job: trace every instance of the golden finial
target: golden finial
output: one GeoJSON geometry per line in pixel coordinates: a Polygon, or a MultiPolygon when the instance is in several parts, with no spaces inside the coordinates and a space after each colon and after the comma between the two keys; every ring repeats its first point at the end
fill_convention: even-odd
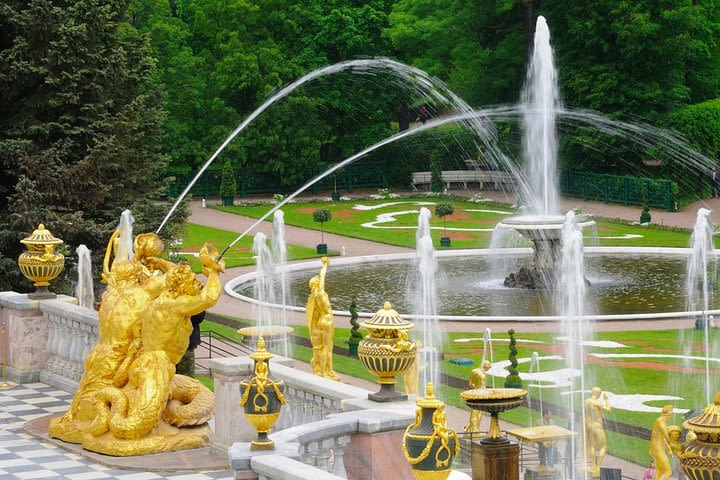
{"type": "Polygon", "coordinates": [[[392,308],[391,304],[389,304],[391,303],[386,301],[384,304],[384,310],[391,310],[392,308]]]}
{"type": "Polygon", "coordinates": [[[428,382],[426,386],[426,392],[425,396],[428,398],[434,398],[434,386],[432,382],[428,382]]]}

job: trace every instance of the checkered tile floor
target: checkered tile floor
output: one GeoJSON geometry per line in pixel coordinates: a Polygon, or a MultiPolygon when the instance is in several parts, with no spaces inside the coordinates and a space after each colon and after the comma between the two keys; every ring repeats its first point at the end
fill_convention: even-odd
{"type": "Polygon", "coordinates": [[[18,385],[10,390],[0,390],[0,480],[27,479],[57,479],[80,480],[110,479],[127,480],[147,480],[158,479],[181,480],[229,480],[233,478],[232,471],[195,472],[182,474],[177,472],[163,473],[116,469],[93,463],[79,456],[37,439],[23,432],[22,427],[25,422],[52,413],[64,412],[72,399],[72,395],[41,383],[18,385]]]}

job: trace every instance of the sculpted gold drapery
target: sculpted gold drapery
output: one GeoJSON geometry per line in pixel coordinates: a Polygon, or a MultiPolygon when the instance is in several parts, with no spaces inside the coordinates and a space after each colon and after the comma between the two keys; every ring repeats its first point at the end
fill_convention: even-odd
{"type": "Polygon", "coordinates": [[[189,317],[215,304],[221,293],[219,274],[223,271],[223,263],[215,261],[218,252],[206,243],[200,251],[200,259],[207,282],[204,288],[186,264],[176,264],[157,258],[164,248],[160,240],[154,233],[136,236],[134,244],[135,258],[128,260],[117,259],[110,264],[111,251],[116,247],[116,234],[109,241],[105,259],[103,277],[108,286],[103,295],[98,317],[99,341],[85,360],[85,371],[69,410],[62,417],[51,420],[49,435],[73,443],[81,443],[86,449],[111,455],[127,456],[198,447],[207,441],[209,431],[205,423],[214,415],[214,398],[212,393],[195,379],[175,374],[175,366],[187,348],[192,327],[189,317]]]}
{"type": "Polygon", "coordinates": [[[325,279],[329,262],[329,257],[322,257],[322,265],[319,275],[313,277],[309,282],[310,293],[306,307],[306,318],[313,350],[311,364],[314,374],[335,380],[340,379],[333,369],[333,345],[334,327],[332,309],[328,296],[325,290],[325,279]]]}

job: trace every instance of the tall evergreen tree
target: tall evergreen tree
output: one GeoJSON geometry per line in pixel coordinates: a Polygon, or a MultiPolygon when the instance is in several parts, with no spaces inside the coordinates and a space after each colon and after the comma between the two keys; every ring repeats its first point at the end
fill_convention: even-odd
{"type": "MultiPolygon", "coordinates": [[[[0,167],[0,288],[22,288],[14,261],[21,250],[20,240],[42,222],[71,247],[84,243],[99,257],[124,208],[131,208],[137,221],[135,231],[149,231],[155,228],[167,210],[165,203],[157,201],[163,187],[162,173],[167,161],[160,151],[159,127],[163,120],[160,91],[151,82],[154,64],[147,39],[125,21],[128,1],[116,0],[7,0],[0,5],[0,167]]],[[[164,232],[170,236],[178,222],[164,232]]]]}

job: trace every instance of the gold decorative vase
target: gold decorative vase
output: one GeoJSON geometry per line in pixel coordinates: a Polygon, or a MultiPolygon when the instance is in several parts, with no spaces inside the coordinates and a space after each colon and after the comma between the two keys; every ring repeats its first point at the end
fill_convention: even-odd
{"type": "Polygon", "coordinates": [[[470,409],[475,410],[483,411],[491,414],[491,421],[488,435],[481,440],[482,444],[496,445],[509,443],[509,440],[503,435],[499,425],[498,416],[501,412],[515,408],[525,403],[525,398],[527,394],[526,390],[514,388],[480,388],[461,392],[460,395],[470,409]]]}
{"type": "Polygon", "coordinates": [[[254,375],[240,383],[243,394],[239,405],[244,408],[245,417],[258,433],[257,439],[251,442],[251,450],[274,450],[274,442],[268,438],[268,433],[279,418],[281,407],[286,403],[282,392],[285,384],[281,381],[277,382],[272,380],[269,375],[269,360],[274,356],[266,350],[263,336],[258,338],[258,350],[249,357],[255,360],[254,375]]]}
{"type": "Polygon", "coordinates": [[[27,295],[29,299],[51,299],[57,296],[48,290],[49,282],[60,274],[64,266],[64,255],[55,252],[56,247],[62,244],[62,240],[53,236],[41,223],[36,230],[28,237],[20,241],[28,248],[18,257],[18,265],[24,276],[34,283],[36,291],[27,295]]]}
{"type": "Polygon", "coordinates": [[[450,474],[453,459],[459,454],[460,444],[456,431],[447,428],[445,404],[434,396],[434,388],[432,383],[428,383],[426,387],[426,396],[416,401],[417,406],[414,423],[407,427],[403,437],[402,451],[405,458],[410,464],[413,476],[418,480],[445,480],[450,474]]]}
{"type": "Polygon", "coordinates": [[[368,321],[360,324],[369,331],[369,335],[358,344],[358,357],[366,368],[377,377],[381,387],[377,393],[367,395],[370,400],[381,402],[398,401],[407,400],[407,396],[395,390],[396,376],[406,371],[415,361],[417,347],[415,343],[408,340],[408,330],[415,325],[405,320],[386,302],[383,309],[381,309],[368,321]]]}
{"type": "Polygon", "coordinates": [[[683,427],[687,430],[694,433],[696,437],[683,445],[684,451],[679,456],[683,469],[689,480],[714,480],[720,478],[720,391],[715,396],[712,404],[708,405],[700,414],[684,422],[683,427]]]}

